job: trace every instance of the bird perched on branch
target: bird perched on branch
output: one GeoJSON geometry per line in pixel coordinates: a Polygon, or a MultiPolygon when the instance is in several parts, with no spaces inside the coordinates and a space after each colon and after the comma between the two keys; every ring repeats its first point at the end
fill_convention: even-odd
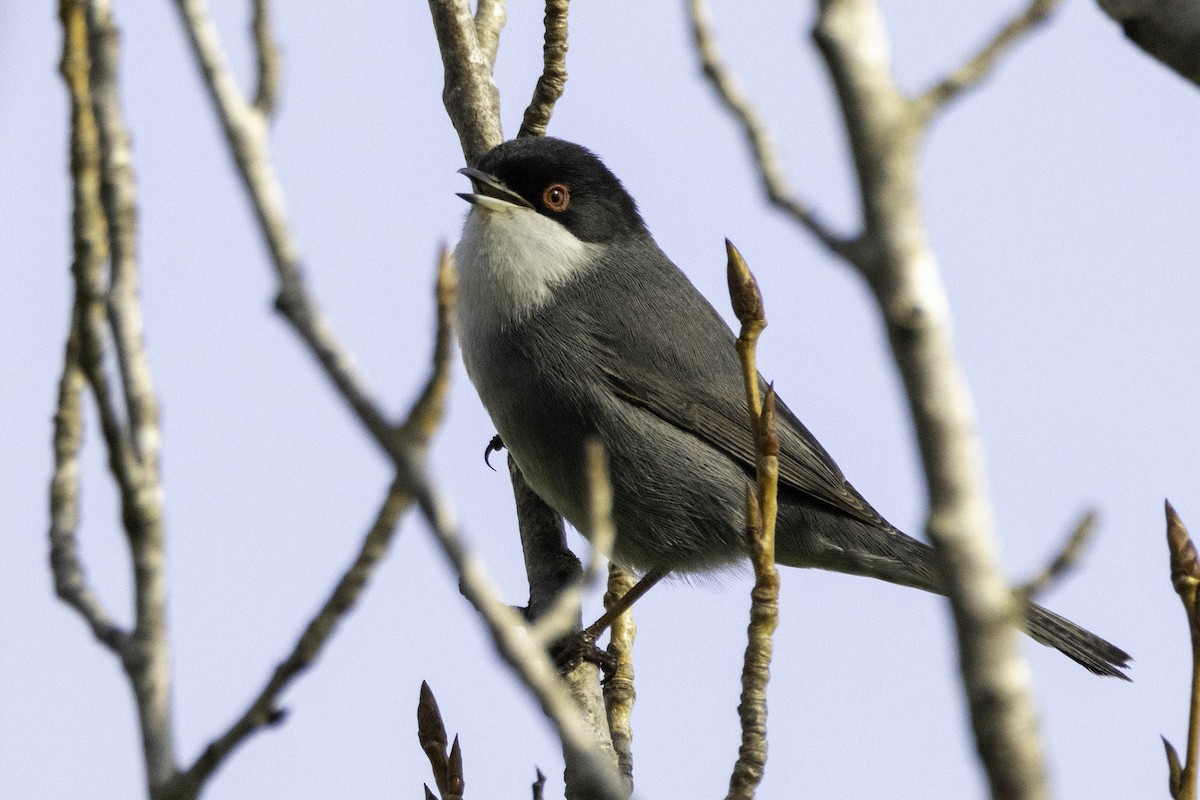
{"type": "MultiPolygon", "coordinates": [[[[475,191],[459,195],[472,204],[457,251],[461,348],[467,372],[503,441],[532,489],[576,527],[586,531],[589,492],[584,466],[586,441],[597,437],[606,448],[610,464],[616,539],[612,557],[620,564],[653,574],[715,570],[746,558],[744,496],[753,479],[755,456],[734,336],[720,316],[656,244],[627,191],[600,159],[583,147],[557,139],[529,137],[503,143],[464,170],[475,191]]],[[[831,457],[783,402],[778,402],[776,416],[779,445],[779,480],[775,551],[777,563],[863,575],[936,593],[944,593],[932,548],[894,528],[851,486],[831,457]]],[[[1025,628],[1036,641],[1056,648],[1094,673],[1122,677],[1130,656],[1110,643],[1038,605],[1027,606],[1025,628]]]]}

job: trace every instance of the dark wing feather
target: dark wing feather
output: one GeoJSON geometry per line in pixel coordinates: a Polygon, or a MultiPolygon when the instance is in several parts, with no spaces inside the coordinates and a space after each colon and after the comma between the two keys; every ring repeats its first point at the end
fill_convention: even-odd
{"type": "MultiPolygon", "coordinates": [[[[744,404],[729,402],[727,392],[717,393],[696,385],[682,386],[669,383],[657,375],[626,363],[601,365],[615,394],[620,398],[644,409],[666,422],[695,436],[742,465],[752,475],[755,457],[747,412],[744,404]]],[[[779,463],[780,485],[814,499],[863,522],[887,528],[891,527],[848,483],[834,461],[806,428],[782,401],[777,401],[777,430],[780,444],[779,463]]]]}

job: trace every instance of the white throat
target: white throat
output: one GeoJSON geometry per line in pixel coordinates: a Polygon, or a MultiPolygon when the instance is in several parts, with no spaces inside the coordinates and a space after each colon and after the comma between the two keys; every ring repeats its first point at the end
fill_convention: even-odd
{"type": "Polygon", "coordinates": [[[491,327],[520,319],[550,301],[554,289],[587,270],[602,248],[598,245],[582,241],[560,224],[530,209],[507,204],[489,203],[486,207],[473,207],[467,217],[462,236],[456,248],[455,259],[459,276],[459,313],[464,331],[477,326],[491,327]]]}

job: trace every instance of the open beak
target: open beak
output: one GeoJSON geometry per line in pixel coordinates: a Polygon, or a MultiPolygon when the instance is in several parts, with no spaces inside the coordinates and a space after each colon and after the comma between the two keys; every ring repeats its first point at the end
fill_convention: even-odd
{"type": "Polygon", "coordinates": [[[472,167],[465,167],[457,171],[471,179],[475,193],[458,193],[459,197],[474,205],[490,210],[511,210],[514,206],[532,209],[532,205],[521,196],[507,187],[496,177],[472,167]]]}

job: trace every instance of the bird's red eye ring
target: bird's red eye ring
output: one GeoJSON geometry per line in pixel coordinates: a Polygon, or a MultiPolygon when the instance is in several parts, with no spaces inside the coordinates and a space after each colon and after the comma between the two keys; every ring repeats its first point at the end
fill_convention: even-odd
{"type": "Polygon", "coordinates": [[[567,185],[560,183],[550,184],[544,191],[542,198],[542,202],[546,209],[553,212],[561,212],[566,210],[570,201],[570,194],[567,185]]]}

